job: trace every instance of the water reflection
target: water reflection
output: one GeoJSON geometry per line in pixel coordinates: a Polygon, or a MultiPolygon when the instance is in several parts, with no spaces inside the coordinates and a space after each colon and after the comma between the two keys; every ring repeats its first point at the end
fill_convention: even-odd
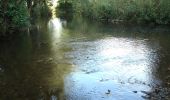
{"type": "MultiPolygon", "coordinates": [[[[63,57],[64,51],[58,49],[62,49],[64,47],[58,47],[57,53],[54,52],[53,47],[53,41],[54,43],[53,38],[55,34],[59,34],[59,30],[55,28],[56,23],[52,23],[54,24],[52,28],[50,26],[48,29],[48,24],[44,21],[40,21],[35,24],[30,30],[30,35],[21,33],[15,35],[15,37],[9,41],[7,41],[1,42],[0,55],[0,67],[4,70],[1,72],[0,70],[0,99],[3,100],[59,100],[63,100],[64,98],[64,78],[67,73],[68,73],[71,66],[71,64],[67,63],[64,62],[57,58],[58,57],[63,57]]],[[[68,62],[69,59],[66,60],[68,62]]]]}
{"type": "Polygon", "coordinates": [[[74,73],[71,74],[71,80],[68,80],[73,82],[72,87],[68,94],[69,94],[71,98],[75,99],[75,94],[77,94],[77,98],[82,98],[79,96],[81,96],[87,99],[101,99],[101,97],[113,100],[114,97],[115,99],[115,92],[118,96],[119,94],[118,99],[120,97],[123,99],[141,99],[141,97],[139,96],[132,96],[135,95],[132,91],[139,91],[143,90],[148,91],[152,88],[153,82],[152,77],[152,72],[150,64],[151,52],[155,52],[153,51],[155,50],[147,48],[147,42],[142,39],[140,40],[125,38],[108,37],[100,40],[87,42],[79,41],[81,42],[72,43],[72,47],[74,47],[74,51],[68,54],[71,58],[74,58],[73,63],[77,66],[74,73]],[[109,95],[109,98],[105,93],[108,89],[112,91],[113,94],[109,95]],[[121,94],[118,93],[121,92],[121,94]],[[75,57],[76,54],[76,59],[75,57]],[[84,91],[79,91],[82,90],[84,91]]]}
{"type": "Polygon", "coordinates": [[[70,100],[122,100],[144,100],[141,96],[146,95],[140,91],[150,91],[154,90],[156,85],[168,87],[167,82],[167,76],[169,76],[168,69],[169,65],[170,53],[169,42],[170,36],[168,31],[148,30],[148,28],[131,27],[123,26],[103,25],[95,23],[85,23],[78,20],[80,23],[73,22],[69,23],[64,22],[57,18],[54,18],[49,21],[38,21],[30,31],[30,34],[18,34],[12,39],[8,41],[0,42],[0,99],[5,100],[61,100],[65,99],[70,100]]]}
{"type": "MultiPolygon", "coordinates": [[[[68,76],[68,80],[71,84],[66,84],[66,87],[72,87],[69,89],[65,89],[67,90],[66,94],[68,95],[67,99],[88,99],[93,100],[98,99],[117,100],[121,99],[122,100],[142,100],[143,95],[147,95],[140,91],[153,91],[157,85],[161,84],[161,77],[160,79],[156,73],[160,71],[156,68],[162,68],[159,64],[159,56],[163,54],[158,53],[162,47],[160,43],[166,37],[162,35],[161,40],[158,39],[157,36],[160,37],[156,32],[154,36],[151,32],[155,33],[151,30],[147,30],[140,33],[141,29],[139,30],[134,28],[121,26],[117,28],[110,28],[106,27],[106,29],[100,26],[95,30],[91,30],[95,27],[91,26],[86,29],[86,24],[82,24],[81,26],[76,25],[78,28],[73,28],[76,32],[81,33],[82,38],[77,40],[70,43],[74,50],[67,54],[67,57],[73,59],[72,63],[76,66],[74,71],[68,76]],[[79,30],[83,27],[83,30],[79,30]],[[94,34],[98,32],[98,35],[94,34]],[[128,36],[126,35],[129,31],[128,36]],[[86,30],[86,33],[83,31],[86,30]]],[[[168,48],[167,44],[164,48],[168,48]]],[[[167,52],[169,50],[164,50],[167,52]]]]}
{"type": "Polygon", "coordinates": [[[49,29],[50,30],[56,34],[61,34],[62,28],[62,24],[59,18],[54,18],[50,20],[48,25],[49,29]]]}

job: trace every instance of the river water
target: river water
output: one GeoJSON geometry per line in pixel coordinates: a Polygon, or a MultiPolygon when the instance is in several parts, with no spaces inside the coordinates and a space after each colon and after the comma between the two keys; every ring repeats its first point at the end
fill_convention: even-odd
{"type": "Polygon", "coordinates": [[[74,100],[145,100],[146,98],[147,92],[151,92],[157,87],[170,87],[170,75],[170,30],[165,27],[150,27],[127,25],[113,25],[88,22],[78,19],[75,21],[69,22],[63,21],[57,18],[55,18],[48,21],[37,21],[34,26],[27,32],[14,33],[16,34],[12,39],[4,40],[0,43],[0,100],[74,100]]]}

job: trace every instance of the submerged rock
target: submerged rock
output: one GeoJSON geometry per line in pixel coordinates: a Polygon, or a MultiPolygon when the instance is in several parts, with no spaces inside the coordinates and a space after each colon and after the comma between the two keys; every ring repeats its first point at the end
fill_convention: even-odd
{"type": "Polygon", "coordinates": [[[151,93],[146,91],[140,91],[143,93],[147,95],[151,95],[151,93]]]}
{"type": "Polygon", "coordinates": [[[132,91],[135,93],[137,93],[137,91],[132,91]]]}
{"type": "Polygon", "coordinates": [[[170,82],[166,82],[165,85],[170,86],[170,82]]]}
{"type": "Polygon", "coordinates": [[[48,58],[47,61],[53,61],[53,58],[48,58]]]}
{"type": "Polygon", "coordinates": [[[109,90],[104,94],[110,94],[111,92],[111,90],[109,90]]]}
{"type": "Polygon", "coordinates": [[[45,42],[41,42],[40,45],[42,47],[47,47],[49,44],[45,42]]]}
{"type": "Polygon", "coordinates": [[[166,77],[166,78],[170,79],[170,75],[166,77]]]}
{"type": "Polygon", "coordinates": [[[102,82],[109,81],[109,79],[103,79],[103,78],[99,81],[102,82]]]}
{"type": "Polygon", "coordinates": [[[168,71],[170,71],[170,67],[169,66],[168,71]]]}
{"type": "Polygon", "coordinates": [[[142,91],[141,92],[145,94],[145,96],[141,96],[145,99],[158,100],[170,100],[170,88],[166,88],[160,87],[159,88],[155,88],[154,90],[150,92],[142,91]]]}
{"type": "Polygon", "coordinates": [[[41,63],[45,60],[40,60],[42,59],[36,61],[37,63],[41,63]]]}
{"type": "Polygon", "coordinates": [[[4,66],[0,65],[0,72],[4,72],[4,69],[2,67],[4,66]]]}
{"type": "Polygon", "coordinates": [[[168,71],[170,71],[170,67],[169,66],[168,71]]]}
{"type": "Polygon", "coordinates": [[[53,58],[43,58],[45,59],[40,59],[35,62],[40,63],[46,64],[51,63],[53,60],[53,58]]]}

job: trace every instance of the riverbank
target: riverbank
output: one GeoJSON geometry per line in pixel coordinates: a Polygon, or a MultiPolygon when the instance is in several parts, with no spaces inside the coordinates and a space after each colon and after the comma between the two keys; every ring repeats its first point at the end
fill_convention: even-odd
{"type": "Polygon", "coordinates": [[[46,18],[51,17],[51,12],[49,8],[49,1],[45,0],[41,1],[33,0],[21,0],[15,1],[7,0],[9,1],[4,0],[0,0],[0,28],[1,28],[0,32],[0,36],[2,36],[3,37],[11,34],[18,30],[21,30],[29,28],[34,22],[35,19],[38,19],[42,17],[46,18]]]}
{"type": "Polygon", "coordinates": [[[108,1],[100,0],[99,1],[93,0],[66,0],[68,1],[63,0],[59,0],[59,4],[57,8],[56,8],[58,12],[58,16],[61,18],[69,19],[73,17],[73,16],[77,16],[101,22],[123,23],[129,23],[146,24],[150,24],[169,25],[170,23],[170,12],[167,12],[170,10],[170,6],[169,8],[170,1],[164,0],[156,0],[158,1],[152,0],[144,0],[146,1],[140,0],[128,0],[130,1],[124,0],[118,0],[120,1],[114,0],[106,0],[108,1]]]}

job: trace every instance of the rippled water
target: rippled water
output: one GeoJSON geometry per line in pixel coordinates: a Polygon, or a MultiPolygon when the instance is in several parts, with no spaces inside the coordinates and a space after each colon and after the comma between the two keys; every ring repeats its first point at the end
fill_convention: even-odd
{"type": "Polygon", "coordinates": [[[144,100],[144,95],[147,95],[140,91],[152,91],[157,86],[168,87],[170,86],[165,84],[170,81],[167,78],[170,72],[170,40],[170,29],[163,27],[155,27],[153,28],[137,26],[111,25],[105,25],[98,23],[91,23],[79,20],[68,23],[57,18],[55,18],[47,22],[40,20],[28,33],[24,32],[17,34],[10,40],[0,42],[0,100],[64,100],[62,99],[70,100],[144,100]]]}

